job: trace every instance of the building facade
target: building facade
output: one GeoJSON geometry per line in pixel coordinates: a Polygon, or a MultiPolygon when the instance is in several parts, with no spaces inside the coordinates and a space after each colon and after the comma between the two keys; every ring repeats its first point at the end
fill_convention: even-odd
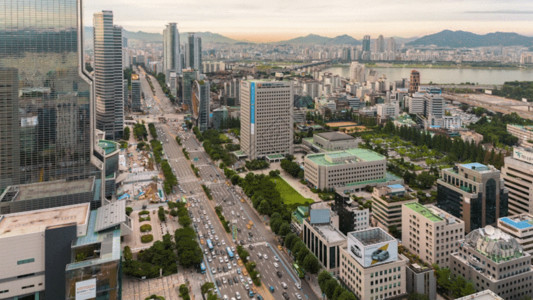
{"type": "Polygon", "coordinates": [[[475,229],[496,223],[497,219],[508,215],[508,192],[504,185],[503,181],[500,177],[500,171],[492,166],[488,166],[478,163],[470,163],[468,164],[457,164],[453,168],[443,169],[441,172],[441,178],[437,180],[437,206],[455,216],[462,219],[465,223],[465,232],[467,233],[475,229]]]}
{"type": "Polygon", "coordinates": [[[344,186],[352,183],[382,179],[386,176],[386,158],[378,153],[366,149],[356,148],[346,150],[324,153],[310,154],[305,157],[305,180],[313,187],[319,189],[329,189],[344,186]]]}
{"type": "Polygon", "coordinates": [[[313,143],[321,149],[319,150],[334,151],[345,150],[355,148],[357,148],[361,140],[357,139],[352,136],[338,131],[330,132],[317,133],[313,135],[313,143]]]}
{"type": "Polygon", "coordinates": [[[339,229],[345,236],[349,232],[363,230],[368,228],[370,223],[370,213],[368,208],[361,207],[356,201],[350,199],[349,195],[343,194],[337,192],[335,195],[335,203],[332,207],[335,211],[339,217],[339,229]]]}
{"type": "Polygon", "coordinates": [[[385,299],[398,297],[406,294],[406,266],[409,260],[398,252],[398,241],[380,228],[371,228],[366,230],[348,233],[347,246],[340,248],[341,261],[339,279],[344,285],[356,295],[358,299],[366,299],[370,300],[381,299],[385,299]]]}
{"type": "Polygon", "coordinates": [[[533,288],[531,284],[533,277],[533,268],[531,265],[531,256],[523,250],[519,243],[513,238],[507,234],[489,225],[483,228],[476,229],[469,233],[462,242],[458,252],[451,255],[451,260],[450,269],[453,275],[461,275],[467,280],[472,281],[476,290],[480,291],[488,289],[505,299],[513,300],[525,297],[531,297],[533,294],[533,288]]]}
{"type": "Polygon", "coordinates": [[[432,205],[422,205],[416,202],[403,205],[402,212],[402,245],[412,253],[417,255],[423,261],[430,265],[436,264],[442,267],[449,267],[449,255],[457,251],[460,246],[459,241],[464,239],[464,222],[444,211],[432,205]]]}
{"type": "Polygon", "coordinates": [[[419,265],[415,263],[416,264],[408,264],[406,268],[406,290],[408,294],[415,294],[426,295],[429,300],[436,300],[436,291],[437,287],[436,282],[436,277],[433,269],[429,267],[419,265]]]}
{"type": "Polygon", "coordinates": [[[414,70],[412,70],[410,75],[409,90],[409,94],[413,94],[417,92],[418,92],[420,85],[420,74],[418,71],[414,70]]]}
{"type": "Polygon", "coordinates": [[[293,107],[293,91],[291,82],[277,81],[262,81],[254,80],[252,81],[242,81],[240,89],[241,94],[240,98],[241,104],[241,150],[251,159],[261,158],[271,155],[284,155],[293,153],[293,124],[291,116],[293,107]]]}
{"type": "Polygon", "coordinates": [[[132,74],[131,83],[131,107],[132,111],[136,112],[140,112],[141,110],[142,103],[141,102],[141,94],[142,96],[141,87],[141,83],[139,79],[139,75],[135,74],[132,74]]]}
{"type": "Polygon", "coordinates": [[[402,228],[402,208],[404,204],[415,202],[419,202],[415,196],[408,192],[404,186],[400,184],[396,184],[373,188],[372,195],[372,224],[388,231],[395,228],[397,232],[400,232],[402,228]]]}
{"type": "Polygon", "coordinates": [[[512,215],[508,217],[499,218],[497,225],[498,229],[510,235],[522,246],[523,250],[533,256],[533,215],[526,213],[517,215],[512,215]]]}
{"type": "Polygon", "coordinates": [[[193,85],[192,96],[192,107],[193,115],[196,121],[196,125],[202,133],[209,128],[210,100],[210,84],[208,80],[203,79],[194,81],[193,85]]]}
{"type": "Polygon", "coordinates": [[[177,74],[181,74],[183,68],[181,64],[181,59],[180,38],[179,31],[176,23],[169,23],[163,31],[163,68],[166,76],[167,84],[170,77],[170,73],[173,72],[177,74]]]}
{"type": "Polygon", "coordinates": [[[113,11],[103,11],[94,14],[94,74],[95,90],[96,112],[96,128],[106,133],[106,139],[116,140],[122,138],[124,127],[124,96],[122,54],[122,28],[113,25],[113,11]]]}
{"type": "Polygon", "coordinates": [[[504,161],[504,165],[501,170],[505,186],[508,191],[508,199],[509,215],[514,215],[524,213],[533,214],[533,149],[521,147],[514,147],[512,156],[505,157],[504,161]]]}

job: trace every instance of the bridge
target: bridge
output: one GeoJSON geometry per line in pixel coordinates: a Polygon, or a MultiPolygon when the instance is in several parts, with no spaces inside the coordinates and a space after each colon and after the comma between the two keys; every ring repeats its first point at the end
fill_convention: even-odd
{"type": "Polygon", "coordinates": [[[533,120],[533,102],[524,102],[516,100],[500,97],[482,94],[461,94],[443,93],[442,95],[445,99],[467,104],[471,106],[482,107],[489,110],[506,114],[517,113],[520,117],[533,120]]]}
{"type": "Polygon", "coordinates": [[[334,62],[334,60],[327,60],[325,61],[321,61],[309,63],[301,65],[298,65],[292,66],[288,69],[294,70],[292,71],[303,69],[310,67],[314,67],[324,65],[330,64],[334,62]]]}

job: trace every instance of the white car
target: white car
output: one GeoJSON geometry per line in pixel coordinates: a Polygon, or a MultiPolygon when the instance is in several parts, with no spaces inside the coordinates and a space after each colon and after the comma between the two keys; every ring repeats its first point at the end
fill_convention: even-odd
{"type": "Polygon", "coordinates": [[[274,259],[276,262],[280,260],[279,259],[277,256],[274,256],[274,259]]]}
{"type": "Polygon", "coordinates": [[[296,293],[295,294],[296,298],[299,300],[303,299],[302,298],[300,294],[296,293]]]}
{"type": "Polygon", "coordinates": [[[284,289],[287,289],[288,287],[286,283],[284,282],[281,283],[281,284],[284,289]]]}
{"type": "Polygon", "coordinates": [[[259,251],[258,253],[258,257],[261,258],[262,258],[262,255],[259,251]]]}
{"type": "Polygon", "coordinates": [[[210,257],[208,257],[208,262],[212,262],[212,258],[210,257]]]}
{"type": "Polygon", "coordinates": [[[236,298],[238,299],[241,299],[241,296],[239,292],[237,290],[236,294],[236,298]]]}
{"type": "Polygon", "coordinates": [[[223,239],[222,241],[222,245],[226,245],[226,243],[223,239]]]}
{"type": "Polygon", "coordinates": [[[232,261],[233,266],[236,266],[237,264],[235,260],[232,261]]]}
{"type": "Polygon", "coordinates": [[[230,271],[232,268],[231,264],[229,263],[228,262],[227,266],[230,271]]]}
{"type": "Polygon", "coordinates": [[[227,255],[224,259],[224,262],[228,263],[228,260],[227,255]]]}
{"type": "Polygon", "coordinates": [[[247,280],[249,285],[252,285],[253,282],[252,281],[249,277],[247,280]]]}
{"type": "Polygon", "coordinates": [[[299,290],[301,290],[301,287],[299,283],[295,283],[296,288],[299,290]]]}
{"type": "Polygon", "coordinates": [[[264,256],[263,256],[266,261],[268,258],[268,257],[265,253],[264,256]]]}
{"type": "Polygon", "coordinates": [[[274,262],[274,267],[277,268],[279,267],[279,264],[275,263],[274,262]]]}
{"type": "Polygon", "coordinates": [[[223,284],[226,284],[227,282],[227,280],[224,276],[222,280],[223,284]]]}

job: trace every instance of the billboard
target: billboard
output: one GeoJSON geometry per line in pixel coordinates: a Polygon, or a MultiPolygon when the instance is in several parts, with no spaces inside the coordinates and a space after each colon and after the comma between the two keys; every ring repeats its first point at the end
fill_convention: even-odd
{"type": "Polygon", "coordinates": [[[374,244],[369,245],[365,245],[355,238],[350,237],[348,240],[348,250],[353,257],[364,267],[370,267],[390,262],[396,261],[398,258],[398,247],[397,240],[393,239],[388,241],[379,242],[374,244]]]}
{"type": "Polygon", "coordinates": [[[252,82],[250,88],[250,116],[251,130],[251,134],[254,135],[255,117],[255,84],[256,83],[252,82]]]}
{"type": "Polygon", "coordinates": [[[88,280],[77,282],[76,283],[76,290],[75,299],[78,300],[84,300],[96,298],[96,278],[93,278],[88,280]]]}

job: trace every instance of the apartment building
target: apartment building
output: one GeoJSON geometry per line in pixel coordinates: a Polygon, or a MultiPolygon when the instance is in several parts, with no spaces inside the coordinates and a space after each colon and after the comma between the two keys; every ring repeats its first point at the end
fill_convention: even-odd
{"type": "Polygon", "coordinates": [[[412,253],[417,255],[423,261],[430,265],[437,264],[441,267],[449,267],[449,254],[456,252],[460,245],[459,241],[464,239],[464,222],[450,214],[432,205],[422,205],[413,201],[412,203],[404,204],[402,210],[402,245],[412,253]]]}
{"type": "Polygon", "coordinates": [[[325,153],[310,154],[305,157],[305,179],[312,187],[320,189],[329,189],[359,182],[363,182],[376,180],[380,180],[386,177],[386,158],[378,153],[365,149],[357,148],[325,153]]]}
{"type": "Polygon", "coordinates": [[[241,150],[251,159],[263,158],[272,155],[284,155],[293,153],[293,123],[292,119],[293,103],[293,91],[291,82],[279,81],[270,81],[252,80],[250,81],[242,81],[240,89],[241,113],[241,150]]]}
{"type": "Polygon", "coordinates": [[[524,251],[530,253],[528,254],[533,255],[533,214],[523,213],[524,214],[514,215],[507,217],[499,218],[497,225],[499,229],[513,237],[522,247],[524,251]]]}
{"type": "Polygon", "coordinates": [[[514,147],[512,156],[505,157],[504,161],[504,165],[501,170],[505,187],[508,191],[508,203],[509,215],[514,215],[524,213],[528,213],[533,214],[533,148],[518,147],[514,147]]]}
{"type": "Polygon", "coordinates": [[[349,233],[347,239],[347,245],[340,248],[341,262],[340,267],[339,280],[360,299],[367,299],[372,300],[398,297],[406,293],[406,266],[409,260],[404,256],[398,253],[398,241],[380,228],[371,228],[366,230],[349,233]]]}
{"type": "Polygon", "coordinates": [[[459,251],[451,255],[450,271],[455,275],[461,275],[466,279],[473,282],[476,289],[481,291],[488,289],[505,299],[512,300],[516,300],[533,295],[533,286],[530,284],[533,279],[533,268],[531,265],[531,255],[523,250],[520,244],[511,236],[498,229],[489,225],[485,227],[476,229],[469,233],[461,243],[459,251]]]}
{"type": "Polygon", "coordinates": [[[483,227],[486,225],[496,224],[497,219],[508,215],[508,192],[504,185],[503,181],[500,177],[500,171],[493,167],[477,163],[470,163],[466,164],[457,164],[453,168],[449,168],[441,170],[441,178],[437,180],[437,206],[458,218],[462,218],[465,223],[465,232],[467,233],[475,229],[483,227]]]}
{"type": "Polygon", "coordinates": [[[394,226],[399,231],[401,231],[402,225],[402,206],[407,203],[418,202],[418,199],[413,194],[408,192],[404,186],[400,184],[395,184],[377,188],[374,188],[372,195],[372,224],[388,231],[394,226]]]}
{"type": "Polygon", "coordinates": [[[522,142],[524,142],[533,141],[533,126],[529,125],[524,126],[522,125],[511,124],[507,124],[507,129],[508,133],[509,133],[516,137],[522,142]]]}

